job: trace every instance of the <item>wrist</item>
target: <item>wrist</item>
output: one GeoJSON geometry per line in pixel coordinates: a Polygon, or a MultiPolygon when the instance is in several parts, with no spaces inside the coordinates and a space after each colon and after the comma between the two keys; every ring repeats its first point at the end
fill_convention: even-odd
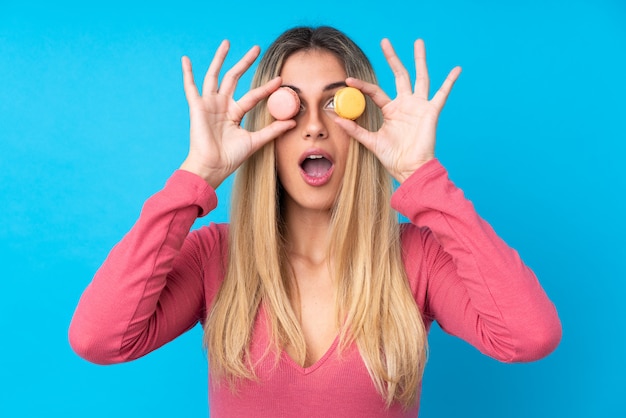
{"type": "Polygon", "coordinates": [[[419,161],[409,168],[399,171],[395,174],[393,176],[397,182],[398,181],[401,184],[410,177],[423,166],[429,162],[435,159],[434,156],[432,156],[419,161]]]}
{"type": "Polygon", "coordinates": [[[222,183],[225,178],[218,170],[212,169],[196,162],[189,158],[188,158],[180,165],[179,169],[190,172],[199,176],[206,182],[215,190],[222,183]]]}

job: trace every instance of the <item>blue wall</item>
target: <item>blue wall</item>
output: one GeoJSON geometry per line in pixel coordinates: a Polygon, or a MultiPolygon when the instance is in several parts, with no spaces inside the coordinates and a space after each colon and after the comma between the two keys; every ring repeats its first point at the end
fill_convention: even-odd
{"type": "MultiPolygon", "coordinates": [[[[349,6],[326,0],[305,3],[279,2],[248,6],[231,2],[147,2],[137,7],[128,2],[21,2],[4,0],[0,5],[0,254],[3,260],[0,272],[0,367],[4,389],[0,393],[0,416],[132,417],[207,416],[206,360],[198,327],[159,351],[130,364],[107,367],[91,365],[74,355],[67,342],[67,327],[79,296],[110,249],[133,224],[145,199],[159,188],[187,154],[188,118],[181,80],[180,56],[190,55],[199,80],[222,38],[232,40],[231,63],[253,44],[265,46],[284,29],[299,24],[333,24],[353,37],[373,60],[383,87],[393,95],[393,81],[379,48],[380,38],[389,37],[408,66],[411,62],[412,40],[425,38],[433,87],[438,86],[450,68],[458,64],[465,68],[440,119],[437,154],[478,210],[533,268],[560,311],[564,329],[563,342],[551,356],[534,364],[504,365],[483,356],[468,345],[433,329],[422,403],[423,417],[606,417],[626,415],[625,352],[625,215],[626,95],[626,5],[622,0],[552,1],[407,1],[405,5],[349,6]]],[[[229,183],[219,190],[221,205],[209,220],[227,221],[229,183]]],[[[240,84],[242,93],[251,80],[248,74],[240,84]]]]}

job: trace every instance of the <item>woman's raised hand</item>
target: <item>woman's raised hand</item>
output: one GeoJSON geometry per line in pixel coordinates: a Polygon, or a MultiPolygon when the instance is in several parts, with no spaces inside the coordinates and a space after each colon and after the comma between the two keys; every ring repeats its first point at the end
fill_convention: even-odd
{"type": "Polygon", "coordinates": [[[353,137],[373,152],[393,177],[401,183],[422,165],[434,157],[437,120],[451,90],[461,71],[460,67],[453,68],[436,94],[429,101],[429,78],[427,69],[424,44],[422,40],[415,41],[414,48],[416,79],[413,90],[409,74],[395,52],[389,40],[385,39],[381,42],[383,52],[394,74],[397,94],[393,101],[379,86],[352,78],[346,80],[347,84],[360,90],[367,95],[381,108],[384,120],[383,124],[377,132],[371,132],[348,120],[337,118],[336,122],[341,126],[353,137]]]}
{"type": "Polygon", "coordinates": [[[296,121],[276,121],[256,132],[250,132],[242,128],[240,124],[245,114],[249,111],[261,100],[267,97],[280,86],[281,81],[278,77],[259,87],[251,90],[237,101],[233,97],[239,79],[250,67],[259,55],[260,49],[256,46],[252,48],[229,70],[225,73],[220,86],[218,78],[229,48],[229,41],[223,41],[216,52],[205,76],[201,96],[194,81],[190,60],[187,56],[182,58],[184,88],[190,114],[190,142],[189,153],[180,168],[200,175],[215,189],[250,156],[264,145],[284,132],[294,127],[296,121]]]}

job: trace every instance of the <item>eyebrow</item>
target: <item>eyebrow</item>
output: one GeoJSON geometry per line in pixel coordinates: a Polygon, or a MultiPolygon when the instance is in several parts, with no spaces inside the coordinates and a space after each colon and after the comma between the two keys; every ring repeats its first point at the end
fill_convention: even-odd
{"type": "MultiPolygon", "coordinates": [[[[321,90],[325,92],[328,91],[335,89],[339,87],[345,87],[348,85],[343,81],[339,81],[337,82],[331,83],[325,86],[325,87],[321,90]]],[[[300,95],[301,91],[299,88],[292,85],[285,84],[280,87],[286,87],[290,88],[300,95]]]]}

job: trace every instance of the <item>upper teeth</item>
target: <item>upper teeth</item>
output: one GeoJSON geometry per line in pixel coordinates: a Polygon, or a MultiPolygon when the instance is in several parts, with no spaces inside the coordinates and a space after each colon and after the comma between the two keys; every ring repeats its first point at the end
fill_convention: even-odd
{"type": "Polygon", "coordinates": [[[318,159],[325,158],[321,155],[311,155],[306,158],[313,159],[318,159]]]}

